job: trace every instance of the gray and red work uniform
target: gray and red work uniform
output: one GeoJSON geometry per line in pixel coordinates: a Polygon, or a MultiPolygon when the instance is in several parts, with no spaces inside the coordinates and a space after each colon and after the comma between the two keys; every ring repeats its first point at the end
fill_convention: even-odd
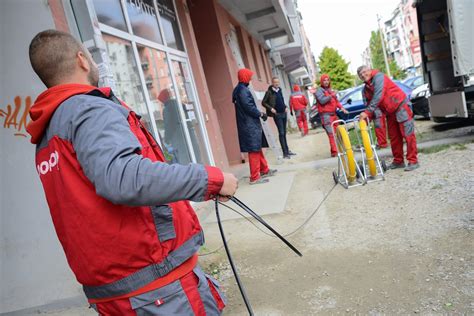
{"type": "Polygon", "coordinates": [[[197,264],[197,251],[204,242],[204,235],[195,212],[188,201],[204,201],[217,194],[223,185],[223,174],[219,169],[196,164],[182,165],[168,165],[159,146],[141,123],[138,116],[112,94],[110,89],[77,84],[68,84],[52,87],[41,94],[29,112],[32,120],[28,127],[33,143],[37,145],[36,154],[37,169],[43,186],[55,228],[70,267],[81,284],[90,304],[102,315],[219,315],[224,307],[224,298],[216,281],[204,273],[197,264]]]}
{"type": "Polygon", "coordinates": [[[293,85],[293,91],[294,91],[291,95],[289,100],[291,113],[295,112],[298,127],[303,136],[308,134],[308,124],[305,110],[308,104],[308,102],[304,94],[300,91],[300,87],[297,85],[293,85]]]}
{"type": "MultiPolygon", "coordinates": [[[[337,156],[337,150],[333,132],[331,124],[338,119],[336,112],[337,109],[343,109],[342,105],[341,105],[336,96],[335,92],[331,89],[330,86],[326,87],[320,86],[317,90],[315,95],[318,105],[318,111],[320,115],[322,125],[326,132],[328,136],[330,147],[331,156],[337,156]]],[[[321,83],[326,79],[330,77],[326,74],[323,74],[320,79],[321,83]]],[[[337,127],[337,124],[334,126],[337,127]]]]}
{"type": "Polygon", "coordinates": [[[367,108],[365,112],[370,118],[375,118],[376,127],[379,131],[377,136],[380,146],[383,147],[383,132],[385,131],[384,120],[385,115],[388,127],[388,133],[390,140],[392,152],[394,158],[393,163],[400,164],[404,164],[403,147],[403,139],[405,139],[407,146],[407,159],[410,164],[417,164],[417,146],[413,118],[413,114],[408,103],[408,99],[405,93],[388,77],[377,70],[373,70],[371,79],[366,83],[363,92],[363,96],[367,103],[367,108]]]}

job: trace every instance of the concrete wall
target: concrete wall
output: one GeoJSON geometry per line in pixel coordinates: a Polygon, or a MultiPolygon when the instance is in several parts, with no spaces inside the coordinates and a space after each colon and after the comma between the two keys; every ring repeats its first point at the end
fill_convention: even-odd
{"type": "Polygon", "coordinates": [[[38,31],[55,27],[47,1],[31,1],[1,0],[0,5],[0,91],[0,160],[2,164],[0,171],[0,300],[0,312],[6,312],[54,302],[60,299],[73,297],[81,295],[81,291],[66,263],[65,257],[56,236],[39,178],[36,172],[34,159],[35,149],[29,142],[30,137],[26,134],[25,125],[29,118],[26,114],[27,108],[44,89],[43,85],[31,69],[28,56],[28,44],[38,31]]]}
{"type": "Polygon", "coordinates": [[[176,0],[176,6],[179,19],[181,26],[185,44],[193,74],[200,103],[205,119],[205,124],[211,145],[213,156],[217,166],[223,169],[228,169],[229,166],[227,154],[225,148],[223,136],[221,132],[221,123],[218,117],[217,112],[211,100],[211,96],[208,87],[201,59],[201,55],[197,43],[191,20],[190,12],[185,0],[176,0]]]}
{"type": "Polygon", "coordinates": [[[230,163],[237,163],[241,159],[238,141],[234,107],[231,101],[231,94],[235,83],[232,77],[231,70],[229,67],[224,45],[226,45],[222,38],[214,1],[188,1],[190,12],[203,67],[212,102],[216,111],[221,128],[221,132],[225,143],[226,152],[230,163]],[[192,3],[197,4],[192,7],[192,3]]]}
{"type": "MultiPolygon", "coordinates": [[[[211,100],[216,111],[225,145],[227,156],[231,164],[240,163],[241,155],[238,140],[234,106],[231,101],[231,96],[233,89],[238,82],[237,77],[238,65],[226,40],[226,35],[231,32],[231,24],[235,26],[243,59],[246,66],[255,72],[259,71],[260,77],[255,75],[252,84],[257,93],[266,91],[270,82],[270,66],[266,70],[262,60],[262,48],[238,22],[234,20],[222,6],[215,1],[187,1],[196,40],[199,50],[207,84],[209,89],[211,100]]],[[[268,58],[267,53],[263,58],[268,58]]]]}

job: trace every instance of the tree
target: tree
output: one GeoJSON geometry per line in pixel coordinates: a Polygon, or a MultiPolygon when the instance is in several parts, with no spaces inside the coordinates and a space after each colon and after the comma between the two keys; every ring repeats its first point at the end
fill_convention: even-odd
{"type": "MultiPolygon", "coordinates": [[[[336,49],[328,47],[324,47],[319,57],[318,65],[320,70],[320,74],[328,74],[331,79],[331,85],[333,89],[338,90],[343,90],[353,86],[354,82],[354,77],[348,70],[349,63],[345,61],[343,57],[339,53],[336,49]]],[[[319,78],[317,83],[319,86],[319,78]]]]}
{"type": "MultiPolygon", "coordinates": [[[[372,62],[372,68],[377,69],[387,74],[383,53],[383,50],[380,35],[380,31],[378,30],[376,31],[372,31],[369,45],[370,45],[371,58],[372,62]]],[[[392,78],[397,79],[402,79],[406,76],[405,72],[401,69],[393,59],[389,58],[389,65],[390,71],[392,78]]]]}

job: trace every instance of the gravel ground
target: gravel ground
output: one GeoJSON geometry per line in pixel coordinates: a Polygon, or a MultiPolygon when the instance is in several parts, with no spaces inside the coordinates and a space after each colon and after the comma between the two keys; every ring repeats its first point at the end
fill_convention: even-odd
{"type": "MultiPolygon", "coordinates": [[[[421,168],[409,174],[400,169],[386,173],[386,180],[347,190],[337,185],[308,225],[289,238],[305,255],[300,259],[277,240],[265,235],[243,219],[224,223],[234,258],[238,266],[256,315],[299,315],[360,313],[365,314],[474,314],[474,240],[473,236],[474,224],[474,144],[470,143],[431,154],[420,154],[421,168]]],[[[316,170],[301,170],[296,178],[284,213],[265,217],[271,224],[283,233],[292,231],[314,210],[333,185],[330,168],[316,170]]],[[[224,251],[200,258],[203,265],[221,279],[229,300],[225,315],[245,315],[246,311],[228,266],[224,251]]],[[[215,224],[205,227],[207,241],[206,250],[218,249],[221,243],[215,224]]]]}

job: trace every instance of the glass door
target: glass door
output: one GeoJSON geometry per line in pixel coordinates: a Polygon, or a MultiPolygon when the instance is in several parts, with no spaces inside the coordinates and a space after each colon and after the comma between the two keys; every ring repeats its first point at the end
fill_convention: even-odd
{"type": "Polygon", "coordinates": [[[166,53],[162,51],[138,44],[137,49],[149,96],[152,107],[152,111],[161,141],[163,150],[167,159],[171,163],[187,164],[193,162],[193,159],[188,141],[186,135],[186,124],[183,120],[181,106],[176,94],[175,84],[173,82],[166,53]]]}
{"type": "Polygon", "coordinates": [[[187,61],[188,60],[171,55],[170,56],[172,73],[180,102],[183,116],[186,123],[190,144],[190,148],[192,148],[197,163],[210,164],[210,159],[209,144],[202,126],[202,114],[196,100],[195,93],[187,61]]]}

